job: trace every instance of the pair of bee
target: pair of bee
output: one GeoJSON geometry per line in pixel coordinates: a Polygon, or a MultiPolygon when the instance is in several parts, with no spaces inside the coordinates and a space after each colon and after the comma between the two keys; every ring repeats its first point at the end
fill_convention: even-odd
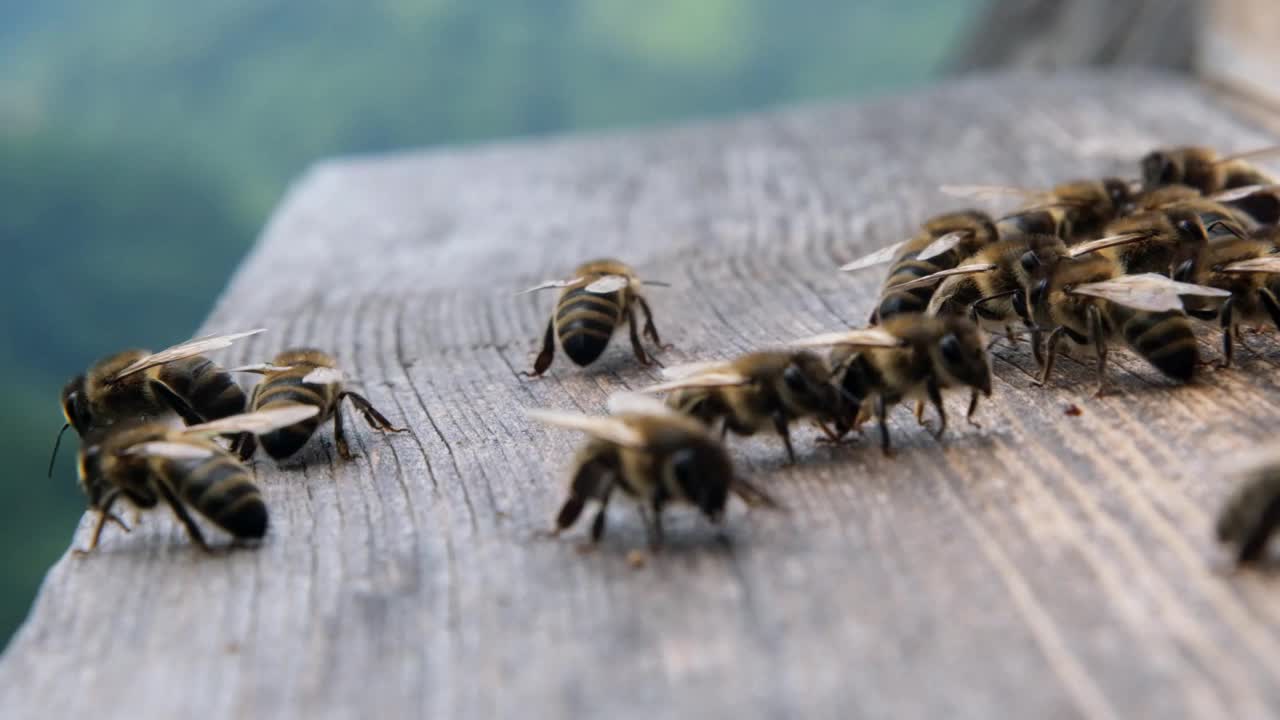
{"type": "Polygon", "coordinates": [[[349,397],[373,428],[386,431],[399,431],[363,397],[344,388],[342,374],[332,357],[317,350],[292,350],[279,353],[271,364],[224,370],[203,355],[262,331],[199,338],[154,354],[143,350],[127,351],[102,359],[65,385],[60,399],[66,420],[50,461],[50,475],[63,432],[70,426],[80,435],[79,476],[91,508],[100,514],[89,550],[95,548],[106,521],[126,527],[110,509],[121,498],[140,508],[151,508],[164,498],[199,546],[208,549],[199,530],[184,509],[187,504],[237,538],[259,538],[266,530],[266,510],[243,462],[251,458],[259,438],[268,454],[279,460],[297,453],[324,420],[334,419],[336,444],[343,458],[350,457],[342,425],[341,400],[349,397]],[[232,372],[257,372],[266,375],[248,398],[232,378],[232,372]],[[189,427],[185,430],[173,429],[163,418],[176,413],[189,427]],[[220,435],[232,438],[231,447],[225,449],[213,440],[220,435]]]}

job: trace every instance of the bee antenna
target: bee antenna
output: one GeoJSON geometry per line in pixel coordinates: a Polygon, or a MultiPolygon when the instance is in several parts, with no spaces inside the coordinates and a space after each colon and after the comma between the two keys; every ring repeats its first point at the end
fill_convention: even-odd
{"type": "Polygon", "coordinates": [[[1244,240],[1248,240],[1248,238],[1241,229],[1236,226],[1235,223],[1222,219],[1218,219],[1209,223],[1205,228],[1206,233],[1210,232],[1214,229],[1220,227],[1226,230],[1238,238],[1244,240]]]}
{"type": "Polygon", "coordinates": [[[48,468],[48,478],[52,478],[53,471],[62,436],[70,426],[69,422],[64,424],[57,436],[48,468]]]}
{"type": "Polygon", "coordinates": [[[671,283],[665,281],[647,280],[643,280],[641,284],[649,286],[668,287],[672,287],[671,283]]]}

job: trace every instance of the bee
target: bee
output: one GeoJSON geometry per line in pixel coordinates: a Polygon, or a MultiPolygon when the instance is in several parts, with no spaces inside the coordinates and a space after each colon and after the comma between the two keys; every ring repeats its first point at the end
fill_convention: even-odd
{"type": "Polygon", "coordinates": [[[1116,262],[1126,274],[1156,273],[1172,277],[1182,264],[1194,259],[1206,243],[1244,226],[1240,217],[1228,207],[1206,198],[1193,200],[1184,200],[1124,217],[1110,223],[1104,229],[1104,237],[1072,246],[1070,253],[1073,257],[1092,252],[1098,252],[1116,262]]]}
{"type": "Polygon", "coordinates": [[[244,434],[239,437],[232,448],[243,461],[251,458],[259,442],[274,460],[283,460],[298,452],[322,424],[332,418],[334,425],[334,439],[340,456],[346,461],[353,458],[346,437],[340,404],[343,399],[349,399],[371,427],[382,432],[407,432],[404,428],[397,428],[363,396],[344,387],[345,374],[338,368],[335,359],[323,351],[307,348],[283,350],[268,365],[246,366],[234,370],[264,374],[263,380],[255,386],[250,401],[251,410],[261,411],[292,404],[308,405],[318,409],[317,413],[296,423],[260,435],[244,434]]]}
{"type": "Polygon", "coordinates": [[[1237,234],[1203,244],[1196,259],[1181,265],[1175,279],[1226,291],[1230,295],[1216,307],[1211,300],[1188,299],[1187,313],[1203,319],[1218,319],[1223,333],[1223,358],[1219,367],[1229,367],[1233,356],[1233,336],[1238,335],[1240,323],[1257,324],[1270,322],[1280,329],[1280,255],[1275,254],[1275,246],[1267,239],[1255,238],[1237,230],[1237,234]]]}
{"type": "Polygon", "coordinates": [[[268,519],[266,506],[246,467],[233,455],[213,440],[217,435],[268,432],[276,427],[296,423],[319,412],[313,407],[293,405],[256,413],[238,415],[181,429],[156,421],[126,420],[107,426],[95,426],[85,437],[79,455],[79,475],[81,487],[98,517],[88,548],[81,554],[95,551],[107,521],[117,523],[127,532],[130,528],[111,512],[115,503],[123,499],[140,509],[155,508],[162,499],[180,520],[192,540],[205,551],[211,550],[188,510],[189,506],[238,539],[259,539],[265,535],[268,519]]]}
{"type": "Polygon", "coordinates": [[[1105,178],[1101,180],[1080,180],[1060,184],[1048,190],[1038,190],[1006,186],[956,185],[943,186],[941,191],[952,196],[970,199],[987,199],[1003,197],[1019,197],[1026,203],[1025,207],[1012,215],[1011,219],[1021,222],[1035,220],[1037,224],[1017,228],[1024,231],[1043,232],[1045,219],[1049,219],[1067,242],[1096,236],[1105,224],[1125,213],[1135,197],[1136,189],[1131,182],[1118,178],[1105,178]],[[1055,207],[1062,214],[1032,215],[1020,220],[1023,214],[1055,207]]]}
{"type": "Polygon", "coordinates": [[[556,338],[573,363],[584,367],[595,361],[605,350],[616,328],[623,324],[628,325],[633,353],[642,365],[649,365],[654,358],[643,348],[635,319],[635,307],[639,306],[645,317],[644,332],[661,351],[671,348],[663,345],[655,326],[649,305],[640,290],[642,285],[668,286],[667,282],[641,281],[632,268],[617,260],[603,259],[588,262],[575,269],[572,279],[549,281],[525,290],[521,294],[552,288],[562,288],[555,311],[546,328],[541,351],[536,358],[533,371],[526,375],[541,376],[550,366],[554,358],[556,338]]]}
{"type": "Polygon", "coordinates": [[[954,267],[963,259],[998,238],[996,228],[991,216],[976,210],[964,210],[937,216],[928,220],[914,237],[887,247],[842,266],[840,270],[849,272],[884,263],[892,263],[869,323],[873,325],[896,314],[911,312],[922,312],[928,304],[933,288],[929,286],[900,290],[898,285],[954,267]]]}
{"type": "Polygon", "coordinates": [[[1156,274],[1124,275],[1113,259],[1095,253],[1056,262],[1032,287],[1028,298],[1037,326],[1053,328],[1045,343],[1045,361],[1037,384],[1045,385],[1052,371],[1059,341],[1064,336],[1076,345],[1093,347],[1097,358],[1098,395],[1106,389],[1105,369],[1108,347],[1114,340],[1122,340],[1136,353],[1165,375],[1179,382],[1189,382],[1199,361],[1196,339],[1188,316],[1184,313],[1181,295],[1220,297],[1230,294],[1224,291],[1176,281],[1156,274]]]}
{"type": "Polygon", "coordinates": [[[1260,223],[1271,224],[1280,221],[1280,195],[1275,192],[1276,179],[1251,165],[1248,160],[1280,152],[1280,146],[1264,148],[1223,156],[1209,147],[1185,146],[1153,150],[1141,159],[1142,183],[1148,192],[1173,184],[1186,185],[1206,195],[1234,189],[1247,188],[1255,189],[1234,198],[1230,203],[1260,223]]]}
{"type": "MultiPolygon", "coordinates": [[[[947,417],[942,399],[943,390],[966,386],[972,391],[966,418],[971,423],[978,404],[979,394],[988,397],[992,394],[992,375],[985,334],[973,320],[959,316],[900,315],[879,326],[894,342],[885,342],[877,338],[869,344],[865,329],[823,334],[792,343],[801,347],[833,347],[830,361],[835,370],[835,380],[852,401],[858,417],[848,416],[837,426],[838,436],[859,425],[873,413],[878,420],[882,452],[890,454],[890,439],[886,414],[891,407],[907,399],[926,400],[933,405],[940,421],[934,437],[941,438],[947,428],[947,417]]],[[[923,404],[917,403],[916,418],[922,422],[923,404]]]]}
{"type": "Polygon", "coordinates": [[[554,536],[573,526],[590,500],[600,504],[589,531],[593,542],[598,542],[604,533],[606,509],[615,488],[638,502],[652,549],[661,548],[664,538],[662,511],[669,502],[691,503],[715,524],[721,522],[730,492],[737,495],[750,506],[780,507],[769,495],[735,474],[729,455],[716,437],[700,422],[672,410],[655,399],[622,392],[609,398],[610,416],[598,417],[547,410],[527,410],[528,415],[539,422],[585,432],[589,439],[576,455],[567,498],[556,515],[554,536]]]}
{"type": "Polygon", "coordinates": [[[941,278],[927,310],[928,315],[966,316],[988,330],[1007,330],[1016,322],[1032,326],[1025,298],[1033,272],[1043,263],[1052,262],[1066,253],[1066,245],[1054,234],[1038,235],[1015,235],[987,246],[965,262],[975,271],[941,278]]]}
{"type": "Polygon", "coordinates": [[[127,350],[99,360],[84,373],[72,378],[61,391],[60,403],[66,422],[57,436],[48,472],[51,477],[62,435],[69,426],[80,436],[124,419],[152,419],[171,413],[179,415],[186,424],[193,425],[242,413],[246,405],[246,396],[228,372],[203,356],[207,352],[225,348],[237,340],[264,332],[259,330],[195,339],[156,353],[145,350],[127,350]]]}
{"type": "MultiPolygon", "coordinates": [[[[721,423],[721,436],[730,432],[747,437],[771,429],[782,438],[790,462],[796,462],[790,435],[791,422],[807,418],[814,420],[828,437],[833,440],[837,438],[827,425],[850,412],[840,390],[831,382],[832,372],[824,360],[811,352],[800,350],[773,350],[750,353],[726,362],[699,363],[668,369],[664,374],[674,379],[644,389],[645,392],[668,392],[667,405],[710,426],[721,423]]],[[[865,332],[869,342],[896,343],[896,339],[873,329],[865,332]]]]}
{"type": "Polygon", "coordinates": [[[1215,526],[1216,536],[1220,542],[1234,546],[1236,565],[1256,564],[1263,560],[1269,543],[1280,527],[1280,464],[1273,459],[1256,465],[1246,472],[1242,483],[1228,499],[1218,515],[1215,526]]]}

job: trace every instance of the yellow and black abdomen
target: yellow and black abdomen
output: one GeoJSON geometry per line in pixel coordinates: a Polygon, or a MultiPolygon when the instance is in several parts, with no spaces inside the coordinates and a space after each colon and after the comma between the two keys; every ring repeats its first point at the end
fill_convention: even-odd
{"type": "Polygon", "coordinates": [[[895,290],[893,286],[921,278],[946,269],[932,262],[917,260],[913,253],[895,262],[891,269],[872,319],[874,323],[880,323],[893,316],[911,313],[925,314],[937,286],[918,287],[907,290],[895,290]]]}
{"type": "Polygon", "coordinates": [[[1191,379],[1199,362],[1198,345],[1188,316],[1179,311],[1172,311],[1155,313],[1129,310],[1114,306],[1121,315],[1118,325],[1127,344],[1137,353],[1166,375],[1180,382],[1186,382],[1191,379]]]}
{"type": "Polygon", "coordinates": [[[301,404],[320,408],[318,414],[290,426],[261,435],[259,439],[262,446],[272,458],[279,460],[289,457],[301,449],[322,423],[330,417],[335,410],[338,392],[336,386],[328,384],[320,385],[303,382],[303,377],[316,368],[309,366],[299,366],[286,371],[268,375],[259,387],[254,396],[254,411],[289,404],[301,404]]]}
{"type": "Polygon", "coordinates": [[[585,366],[597,359],[605,350],[615,329],[622,321],[624,299],[622,292],[599,294],[587,292],[583,287],[569,288],[562,294],[556,309],[555,321],[556,333],[565,352],[576,365],[585,366]]]}
{"type": "Polygon", "coordinates": [[[244,413],[247,402],[245,393],[226,370],[201,355],[180,360],[160,366],[154,370],[154,377],[183,400],[206,422],[244,413]]]}
{"type": "Polygon", "coordinates": [[[220,453],[201,460],[166,460],[159,465],[162,480],[170,484],[184,503],[196,509],[211,521],[238,538],[256,539],[264,536],[268,525],[267,508],[258,487],[253,483],[245,466],[228,454],[220,453]]]}

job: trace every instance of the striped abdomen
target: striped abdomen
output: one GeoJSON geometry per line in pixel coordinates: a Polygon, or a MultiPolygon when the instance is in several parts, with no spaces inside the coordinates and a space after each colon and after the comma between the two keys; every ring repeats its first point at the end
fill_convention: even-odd
{"type": "Polygon", "coordinates": [[[1198,346],[1189,319],[1180,311],[1156,312],[1124,311],[1125,316],[1120,324],[1121,332],[1127,344],[1137,353],[1166,375],[1180,382],[1186,382],[1191,379],[1199,362],[1198,346]]]}
{"type": "Polygon", "coordinates": [[[197,510],[208,519],[238,538],[260,538],[265,535],[268,519],[266,506],[258,488],[251,480],[247,469],[230,455],[220,453],[207,459],[195,461],[167,461],[161,465],[162,479],[170,484],[184,503],[197,510]]]}
{"type": "Polygon", "coordinates": [[[585,366],[597,359],[606,348],[614,330],[621,323],[623,311],[623,298],[621,292],[602,294],[589,293],[583,287],[568,289],[561,297],[556,309],[555,322],[556,332],[563,350],[576,365],[585,366]]]}
{"type": "Polygon", "coordinates": [[[234,381],[230,373],[201,355],[162,365],[155,370],[155,378],[187,402],[190,407],[206,421],[229,417],[244,412],[247,402],[244,391],[234,381]]]}
{"type": "Polygon", "coordinates": [[[324,421],[331,417],[336,405],[339,390],[337,385],[302,383],[303,377],[316,368],[309,366],[298,366],[287,371],[270,375],[264,380],[255,393],[254,400],[254,411],[284,404],[302,404],[321,408],[319,413],[298,423],[260,436],[260,444],[272,458],[279,460],[289,457],[301,449],[324,421]]]}
{"type": "Polygon", "coordinates": [[[873,318],[875,322],[881,322],[893,316],[908,313],[925,313],[937,286],[918,287],[908,290],[894,290],[892,286],[920,278],[945,269],[929,261],[914,260],[915,253],[911,253],[895,263],[885,284],[873,318]]]}

